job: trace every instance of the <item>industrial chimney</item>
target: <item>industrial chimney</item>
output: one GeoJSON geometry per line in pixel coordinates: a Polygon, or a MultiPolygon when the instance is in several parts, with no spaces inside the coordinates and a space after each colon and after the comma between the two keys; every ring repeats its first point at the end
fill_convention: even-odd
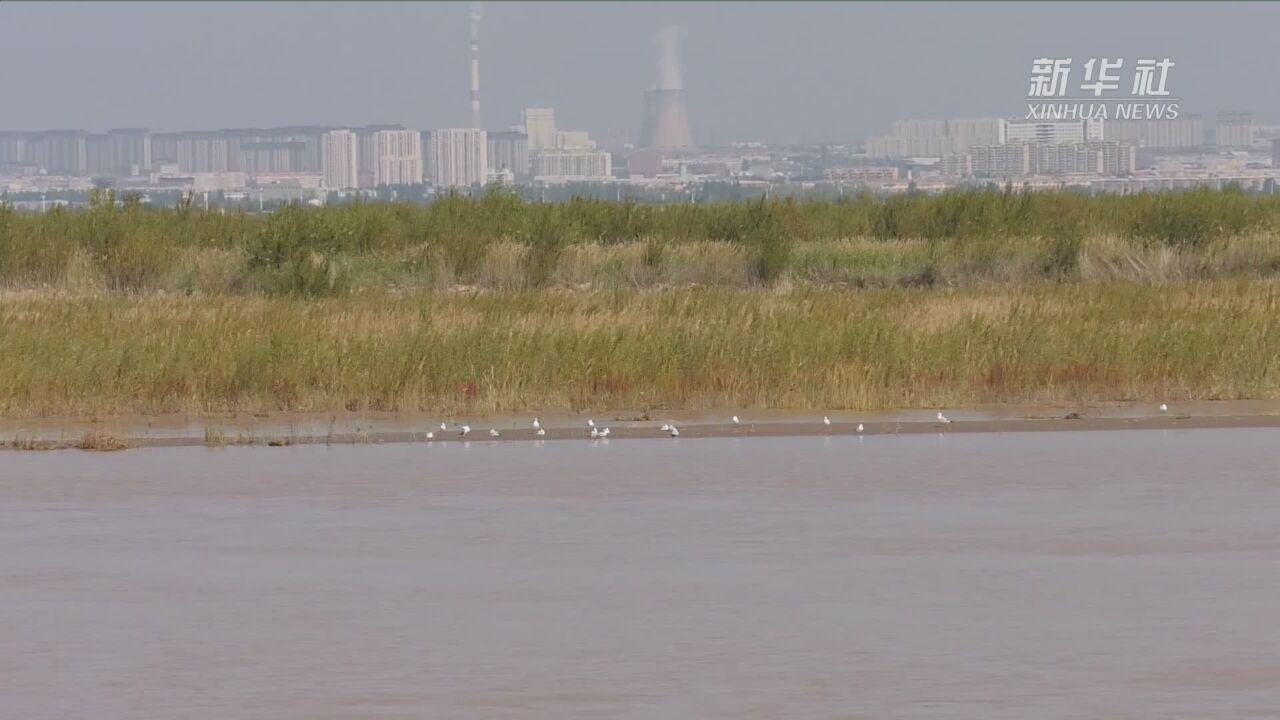
{"type": "Polygon", "coordinates": [[[689,150],[694,147],[686,110],[682,72],[679,56],[679,42],[685,33],[684,28],[666,27],[654,37],[654,44],[657,51],[657,81],[654,88],[645,93],[645,112],[640,138],[640,147],[662,151],[678,151],[689,150]]]}

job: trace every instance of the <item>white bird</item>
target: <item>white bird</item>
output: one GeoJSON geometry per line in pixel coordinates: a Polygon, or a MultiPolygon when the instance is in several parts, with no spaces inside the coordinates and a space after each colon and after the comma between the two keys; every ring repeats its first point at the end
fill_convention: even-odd
{"type": "Polygon", "coordinates": [[[495,428],[491,428],[488,433],[490,437],[499,437],[500,435],[499,431],[495,428]]]}
{"type": "Polygon", "coordinates": [[[664,432],[668,432],[671,430],[672,426],[668,423],[664,423],[660,428],[660,430],[664,432]]]}
{"type": "Polygon", "coordinates": [[[470,425],[461,425],[460,435],[465,437],[471,430],[470,425]]]}
{"type": "Polygon", "coordinates": [[[604,429],[600,431],[599,435],[602,439],[603,438],[607,437],[610,433],[610,429],[606,426],[604,429]]]}
{"type": "Polygon", "coordinates": [[[951,419],[947,418],[941,411],[937,413],[936,417],[939,423],[947,424],[951,423],[951,419]]]}
{"type": "Polygon", "coordinates": [[[1168,408],[1167,404],[1163,403],[1162,403],[1159,408],[1162,413],[1167,412],[1168,408]]]}
{"type": "Polygon", "coordinates": [[[535,435],[540,436],[544,436],[547,434],[546,433],[545,429],[539,427],[536,431],[535,435]]]}
{"type": "Polygon", "coordinates": [[[440,426],[439,427],[442,432],[447,431],[447,425],[445,422],[441,422],[440,426]]]}
{"type": "Polygon", "coordinates": [[[864,425],[860,422],[857,426],[856,431],[858,433],[863,433],[864,429],[864,425]]]}
{"type": "Polygon", "coordinates": [[[532,422],[532,427],[535,429],[540,429],[541,427],[540,419],[537,417],[535,417],[532,422]]]}
{"type": "Polygon", "coordinates": [[[595,426],[594,420],[589,418],[587,422],[588,427],[594,428],[595,426]]]}
{"type": "Polygon", "coordinates": [[[735,415],[731,418],[732,424],[736,425],[740,424],[739,416],[735,415]]]}
{"type": "Polygon", "coordinates": [[[680,433],[677,427],[672,424],[669,428],[669,435],[672,437],[678,437],[680,433]]]}
{"type": "Polygon", "coordinates": [[[429,440],[434,439],[434,432],[429,430],[426,434],[426,438],[429,440]]]}
{"type": "Polygon", "coordinates": [[[831,425],[831,421],[828,416],[824,416],[822,421],[825,426],[829,426],[831,425]]]}
{"type": "Polygon", "coordinates": [[[590,431],[590,437],[594,439],[595,438],[599,437],[599,430],[593,426],[590,431]]]}

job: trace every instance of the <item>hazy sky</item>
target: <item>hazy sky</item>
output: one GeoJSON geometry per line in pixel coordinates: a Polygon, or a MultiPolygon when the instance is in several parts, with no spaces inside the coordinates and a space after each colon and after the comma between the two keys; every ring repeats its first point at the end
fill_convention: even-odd
{"type": "MultiPolygon", "coordinates": [[[[656,75],[650,36],[665,24],[685,25],[684,72],[695,139],[706,143],[743,139],[842,141],[884,132],[894,118],[1021,114],[1034,56],[1074,57],[1077,67],[1090,56],[1124,57],[1126,73],[1138,56],[1172,57],[1169,88],[1183,99],[1183,113],[1252,108],[1259,122],[1280,122],[1280,76],[1275,48],[1280,37],[1280,3],[1018,3],[518,2],[487,2],[481,30],[482,124],[496,130],[517,122],[519,107],[544,104],[556,107],[558,126],[603,130],[639,127],[643,93],[656,75]]],[[[223,2],[57,3],[0,1],[0,129],[147,127],[160,130],[296,124],[354,125],[392,121],[420,128],[464,125],[468,116],[468,5],[464,3],[223,2]]]]}

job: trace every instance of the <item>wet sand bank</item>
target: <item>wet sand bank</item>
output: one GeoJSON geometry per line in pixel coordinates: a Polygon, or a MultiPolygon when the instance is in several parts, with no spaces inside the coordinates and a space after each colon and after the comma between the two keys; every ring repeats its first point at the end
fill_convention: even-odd
{"type": "Polygon", "coordinates": [[[939,422],[932,411],[922,410],[841,414],[828,425],[808,412],[769,411],[749,416],[743,411],[740,424],[724,421],[725,414],[671,413],[671,419],[640,419],[631,414],[595,415],[596,427],[610,429],[607,438],[592,438],[586,416],[562,416],[542,419],[544,434],[537,434],[529,416],[446,422],[445,431],[436,422],[390,414],[378,417],[328,417],[327,421],[315,416],[258,417],[253,423],[224,419],[137,418],[97,423],[55,421],[21,423],[10,420],[0,426],[1,448],[39,450],[76,448],[87,431],[100,431],[125,439],[130,447],[154,447],[346,444],[562,441],[602,441],[672,437],[662,426],[670,421],[679,428],[679,439],[736,437],[863,436],[953,433],[1003,433],[1129,430],[1280,428],[1280,408],[1270,401],[1200,403],[1165,413],[1131,405],[1118,404],[1073,411],[1045,408],[987,408],[947,413],[952,422],[939,422]],[[460,425],[469,424],[471,431],[464,436],[460,425]]]}

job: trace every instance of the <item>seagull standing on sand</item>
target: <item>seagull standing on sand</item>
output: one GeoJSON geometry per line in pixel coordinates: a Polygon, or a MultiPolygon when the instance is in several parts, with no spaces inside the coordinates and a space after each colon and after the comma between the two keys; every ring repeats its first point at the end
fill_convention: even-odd
{"type": "Polygon", "coordinates": [[[1168,412],[1168,408],[1167,404],[1163,403],[1159,406],[1160,412],[1164,413],[1168,412]]]}
{"type": "Polygon", "coordinates": [[[735,415],[731,418],[732,424],[736,425],[740,424],[739,416],[735,415]]]}
{"type": "Polygon", "coordinates": [[[668,432],[672,429],[672,425],[668,423],[664,423],[660,428],[660,431],[664,432],[668,432]]]}
{"type": "Polygon", "coordinates": [[[587,426],[591,428],[595,428],[595,425],[594,420],[589,418],[587,421],[587,426]]]}
{"type": "Polygon", "coordinates": [[[540,436],[546,436],[546,430],[540,427],[535,431],[535,435],[540,436]]]}
{"type": "Polygon", "coordinates": [[[600,433],[598,429],[593,426],[590,431],[590,437],[594,439],[599,437],[600,433]]]}
{"type": "Polygon", "coordinates": [[[532,422],[532,426],[535,430],[541,428],[540,418],[535,417],[532,422]]]}
{"type": "Polygon", "coordinates": [[[610,433],[610,429],[607,427],[600,431],[599,436],[602,438],[607,438],[610,433]]]}
{"type": "Polygon", "coordinates": [[[673,425],[671,425],[668,432],[671,437],[678,437],[680,433],[677,427],[673,425]]]}
{"type": "Polygon", "coordinates": [[[488,433],[490,437],[499,437],[500,435],[499,431],[495,428],[491,428],[488,433]]]}
{"type": "Polygon", "coordinates": [[[447,425],[445,422],[441,422],[439,428],[441,432],[447,431],[447,425]]]}
{"type": "Polygon", "coordinates": [[[426,439],[430,440],[434,439],[434,432],[429,430],[426,434],[426,439]]]}
{"type": "Polygon", "coordinates": [[[824,426],[829,426],[831,425],[831,421],[828,416],[824,416],[822,420],[824,426]]]}
{"type": "Polygon", "coordinates": [[[864,429],[864,425],[861,423],[859,423],[856,428],[856,432],[860,434],[863,433],[864,429]]]}
{"type": "Polygon", "coordinates": [[[464,437],[470,433],[471,429],[469,425],[462,425],[459,434],[464,437]]]}
{"type": "Polygon", "coordinates": [[[944,415],[940,410],[936,416],[939,423],[948,424],[952,421],[944,415]]]}

